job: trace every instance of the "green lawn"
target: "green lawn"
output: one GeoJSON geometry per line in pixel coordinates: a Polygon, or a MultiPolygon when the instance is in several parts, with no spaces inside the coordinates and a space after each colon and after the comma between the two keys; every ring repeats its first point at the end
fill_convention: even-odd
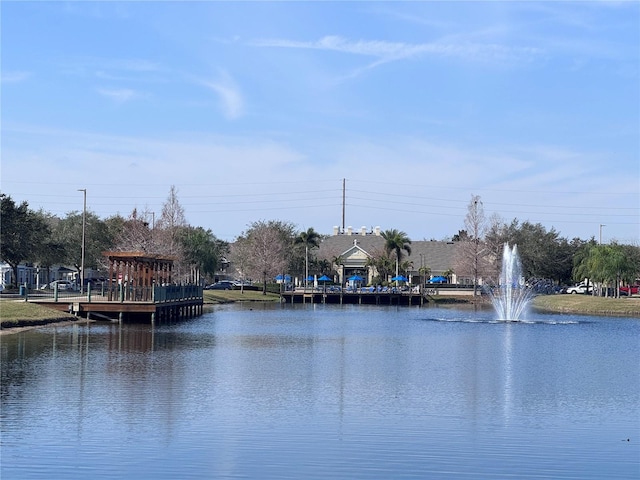
{"type": "Polygon", "coordinates": [[[543,295],[535,297],[532,302],[532,306],[536,309],[553,312],[582,314],[603,315],[616,315],[640,318],[640,297],[607,298],[584,295],[564,294],[566,295],[543,295]]]}
{"type": "Polygon", "coordinates": [[[263,296],[262,291],[248,290],[206,290],[203,292],[205,304],[228,303],[237,302],[252,302],[261,301],[276,302],[280,300],[279,294],[269,293],[263,296]]]}
{"type": "Polygon", "coordinates": [[[37,304],[20,300],[16,301],[12,300],[2,300],[0,303],[0,319],[2,328],[7,328],[19,326],[39,325],[54,322],[65,320],[75,320],[78,318],[67,313],[47,308],[37,304]]]}

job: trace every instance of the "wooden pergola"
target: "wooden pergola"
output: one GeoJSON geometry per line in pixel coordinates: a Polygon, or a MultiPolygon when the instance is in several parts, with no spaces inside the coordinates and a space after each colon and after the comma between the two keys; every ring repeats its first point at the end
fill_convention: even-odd
{"type": "Polygon", "coordinates": [[[172,275],[174,259],[173,257],[158,255],[140,251],[124,252],[109,251],[102,254],[108,259],[109,265],[109,275],[108,280],[109,292],[115,292],[117,285],[126,286],[128,291],[148,292],[143,295],[145,298],[150,295],[150,287],[170,284],[172,280],[172,275]]]}

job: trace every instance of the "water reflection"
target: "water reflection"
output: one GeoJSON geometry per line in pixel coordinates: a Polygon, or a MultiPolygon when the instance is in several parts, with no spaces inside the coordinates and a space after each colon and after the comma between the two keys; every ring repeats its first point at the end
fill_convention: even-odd
{"type": "Polygon", "coordinates": [[[276,306],[249,311],[225,306],[193,321],[153,328],[145,325],[90,324],[48,328],[2,337],[2,420],[3,478],[114,478],[189,478],[241,476],[252,478],[403,478],[440,478],[444,475],[469,478],[495,478],[500,476],[574,478],[623,478],[638,470],[637,445],[621,443],[640,427],[637,412],[640,394],[640,368],[637,363],[639,330],[638,321],[540,315],[528,323],[495,323],[490,312],[423,308],[308,306],[285,308],[276,306]]]}

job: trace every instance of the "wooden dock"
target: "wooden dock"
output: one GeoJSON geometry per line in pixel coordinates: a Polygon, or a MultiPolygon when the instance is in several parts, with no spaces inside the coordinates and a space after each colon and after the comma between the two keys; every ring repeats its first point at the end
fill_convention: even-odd
{"type": "Polygon", "coordinates": [[[29,301],[89,319],[125,322],[140,322],[163,323],[203,315],[203,292],[201,286],[193,285],[171,285],[167,286],[141,287],[127,290],[120,288],[109,291],[100,290],[96,295],[89,290],[85,295],[74,294],[47,296],[30,295],[29,301]]]}
{"type": "Polygon", "coordinates": [[[368,291],[350,292],[334,292],[318,290],[300,290],[285,292],[281,293],[283,302],[292,303],[352,304],[363,305],[391,305],[420,306],[430,302],[427,295],[410,291],[406,292],[372,292],[368,291]]]}

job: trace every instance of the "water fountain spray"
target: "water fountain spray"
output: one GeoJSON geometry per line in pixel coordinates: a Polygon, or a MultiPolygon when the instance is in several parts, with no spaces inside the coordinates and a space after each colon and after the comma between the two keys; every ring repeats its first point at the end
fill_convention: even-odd
{"type": "Polygon", "coordinates": [[[499,320],[508,321],[519,321],[522,314],[526,312],[528,304],[532,296],[532,292],[526,284],[522,272],[522,268],[516,245],[511,248],[505,242],[503,252],[502,269],[499,284],[491,293],[491,300],[499,320]]]}

